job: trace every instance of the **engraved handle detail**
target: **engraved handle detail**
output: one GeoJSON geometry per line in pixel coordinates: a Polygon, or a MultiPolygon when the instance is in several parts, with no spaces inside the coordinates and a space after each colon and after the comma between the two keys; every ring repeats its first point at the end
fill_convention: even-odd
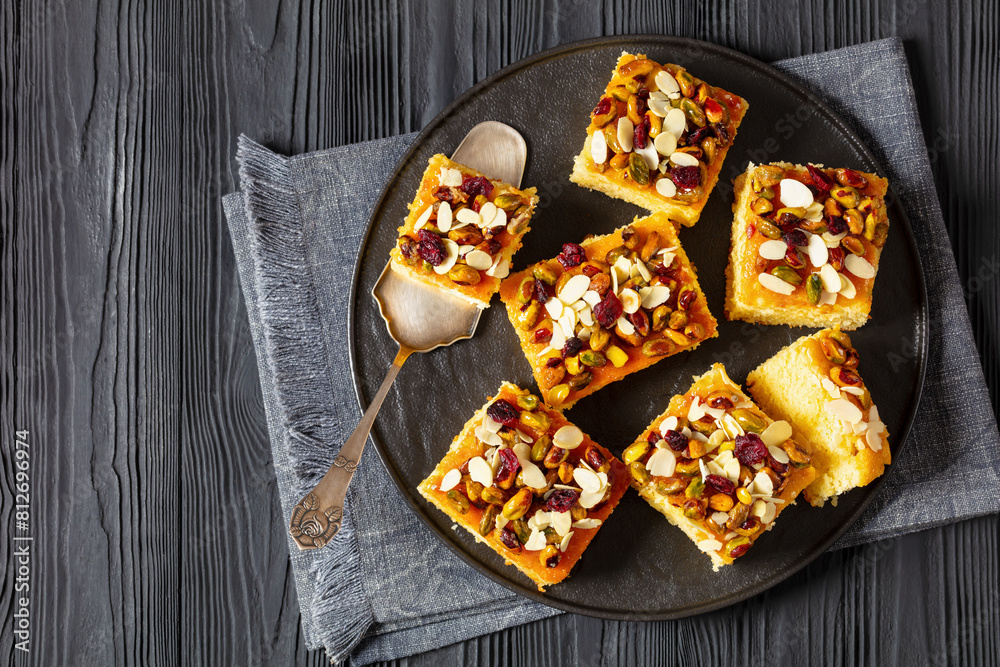
{"type": "Polygon", "coordinates": [[[413,350],[402,345],[394,361],[377,393],[354,431],[345,443],[330,468],[314,489],[305,496],[293,509],[288,531],[300,550],[317,549],[322,548],[332,540],[340,530],[343,518],[343,510],[347,489],[357,468],[369,433],[382,403],[403,363],[413,350]]]}

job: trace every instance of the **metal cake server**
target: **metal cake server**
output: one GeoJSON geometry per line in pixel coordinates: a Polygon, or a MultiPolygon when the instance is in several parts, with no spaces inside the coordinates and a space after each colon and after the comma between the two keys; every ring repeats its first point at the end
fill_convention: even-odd
{"type": "MultiPolygon", "coordinates": [[[[399,350],[385,378],[354,431],[343,445],[333,464],[318,484],[293,509],[289,531],[300,550],[322,548],[340,531],[346,492],[356,469],[373,423],[384,399],[404,362],[414,352],[426,352],[473,336],[483,310],[469,302],[394,272],[387,263],[372,291],[390,335],[399,345],[399,350]]],[[[477,170],[490,178],[501,180],[519,187],[526,162],[527,147],[523,137],[511,127],[495,121],[486,121],[472,128],[451,157],[454,161],[477,170]]]]}

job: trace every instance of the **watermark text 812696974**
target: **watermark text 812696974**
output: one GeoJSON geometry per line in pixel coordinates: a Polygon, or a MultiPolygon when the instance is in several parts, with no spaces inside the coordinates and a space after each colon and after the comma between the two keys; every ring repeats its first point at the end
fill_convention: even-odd
{"type": "Polygon", "coordinates": [[[32,542],[30,514],[31,484],[30,478],[31,456],[28,430],[17,430],[11,453],[13,461],[15,501],[13,545],[11,551],[11,562],[8,566],[8,571],[14,575],[13,618],[13,631],[16,649],[28,653],[30,645],[31,615],[30,602],[32,542]]]}

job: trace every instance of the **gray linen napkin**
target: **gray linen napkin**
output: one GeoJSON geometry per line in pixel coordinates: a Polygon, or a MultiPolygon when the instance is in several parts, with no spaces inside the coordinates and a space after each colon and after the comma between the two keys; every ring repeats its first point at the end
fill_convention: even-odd
{"type": "MultiPolygon", "coordinates": [[[[376,201],[383,179],[412,140],[413,134],[287,158],[281,157],[242,137],[239,150],[242,192],[224,198],[257,357],[277,479],[286,522],[297,499],[316,482],[337,453],[329,443],[343,443],[360,418],[346,355],[335,352],[346,335],[347,296],[355,257],[370,210],[357,204],[376,201]]],[[[912,222],[929,287],[931,349],[923,397],[908,447],[867,512],[836,545],[841,548],[1000,510],[1000,441],[971,332],[954,261],[935,192],[901,41],[890,39],[775,64],[819,93],[860,132],[885,168],[912,222]]],[[[342,534],[320,551],[300,552],[288,539],[306,641],[310,648],[324,647],[332,659],[364,663],[407,656],[560,612],[523,599],[476,573],[439,544],[401,500],[371,446],[367,448],[351,488],[342,534]]]]}

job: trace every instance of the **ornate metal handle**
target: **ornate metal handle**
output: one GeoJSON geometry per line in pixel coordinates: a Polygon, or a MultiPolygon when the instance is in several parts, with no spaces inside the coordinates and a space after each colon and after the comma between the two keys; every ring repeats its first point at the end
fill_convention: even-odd
{"type": "Polygon", "coordinates": [[[339,532],[343,517],[343,508],[347,490],[359,461],[375,418],[386,395],[403,363],[414,350],[401,345],[399,351],[381,386],[354,431],[342,447],[333,464],[314,489],[305,496],[293,509],[290,524],[289,531],[300,550],[323,548],[339,532]]]}

